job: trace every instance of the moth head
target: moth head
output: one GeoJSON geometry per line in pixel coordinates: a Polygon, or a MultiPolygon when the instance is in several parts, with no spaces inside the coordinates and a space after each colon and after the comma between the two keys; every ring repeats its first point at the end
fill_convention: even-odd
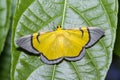
{"type": "Polygon", "coordinates": [[[56,30],[59,31],[57,30],[62,30],[61,25],[58,25],[56,30]]]}

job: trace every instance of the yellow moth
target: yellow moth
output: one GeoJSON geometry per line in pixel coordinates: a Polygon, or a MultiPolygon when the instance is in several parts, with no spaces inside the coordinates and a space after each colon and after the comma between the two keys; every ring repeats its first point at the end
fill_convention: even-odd
{"type": "Polygon", "coordinates": [[[85,54],[85,48],[91,47],[94,44],[104,35],[104,31],[101,29],[97,27],[81,27],[77,29],[62,29],[61,26],[57,26],[57,27],[55,31],[43,32],[35,33],[31,35],[24,36],[17,40],[17,45],[26,50],[34,54],[40,54],[41,59],[44,63],[49,64],[55,64],[61,62],[63,59],[69,61],[76,61],[81,59],[85,54]]]}

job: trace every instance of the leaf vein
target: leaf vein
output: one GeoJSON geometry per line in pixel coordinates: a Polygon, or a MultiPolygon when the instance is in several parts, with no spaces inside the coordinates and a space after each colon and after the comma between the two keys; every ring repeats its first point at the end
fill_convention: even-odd
{"type": "Polygon", "coordinates": [[[87,52],[89,59],[90,57],[91,62],[95,68],[97,73],[97,77],[99,78],[96,79],[100,80],[100,72],[97,65],[96,66],[95,61],[90,54],[88,50],[85,51],[87,52]]]}
{"type": "Polygon", "coordinates": [[[66,8],[67,0],[64,0],[64,4],[63,13],[61,26],[63,26],[65,18],[66,8]]]}
{"type": "Polygon", "coordinates": [[[51,80],[54,80],[55,77],[56,65],[54,65],[52,70],[53,72],[52,71],[52,76],[51,80]]]}
{"type": "Polygon", "coordinates": [[[37,25],[36,23],[37,22],[35,22],[28,17],[29,16],[23,15],[25,18],[35,25],[39,27],[38,23],[37,25]]]}
{"type": "Polygon", "coordinates": [[[44,9],[41,5],[42,4],[38,1],[40,0],[37,0],[37,1],[43,12],[44,13],[50,18],[52,18],[44,9]]]}
{"type": "Polygon", "coordinates": [[[36,18],[43,22],[44,22],[41,18],[36,15],[32,10],[28,8],[28,11],[32,13],[36,18]]]}
{"type": "Polygon", "coordinates": [[[80,75],[80,73],[78,69],[76,64],[73,62],[71,62],[72,65],[74,69],[75,70],[79,80],[83,80],[81,79],[82,77],[80,75]]]}
{"type": "Polygon", "coordinates": [[[87,18],[84,17],[83,13],[79,12],[79,10],[78,10],[72,6],[68,4],[71,9],[73,10],[79,15],[83,18],[88,25],[92,25],[87,18]]]}

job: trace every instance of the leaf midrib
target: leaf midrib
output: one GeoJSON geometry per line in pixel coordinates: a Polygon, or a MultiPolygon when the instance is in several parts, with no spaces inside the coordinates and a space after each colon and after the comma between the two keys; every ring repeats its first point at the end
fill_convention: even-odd
{"type": "Polygon", "coordinates": [[[53,65],[52,74],[51,80],[54,80],[55,76],[56,66],[58,65],[54,64],[56,65],[53,65]]]}
{"type": "Polygon", "coordinates": [[[63,11],[62,21],[61,26],[63,27],[65,17],[66,9],[67,0],[64,0],[64,4],[63,11]]]}

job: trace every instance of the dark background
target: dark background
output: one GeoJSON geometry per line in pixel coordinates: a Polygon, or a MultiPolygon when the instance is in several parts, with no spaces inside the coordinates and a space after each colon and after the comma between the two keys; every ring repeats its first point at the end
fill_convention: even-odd
{"type": "Polygon", "coordinates": [[[113,54],[113,58],[112,63],[108,72],[107,77],[106,75],[106,80],[120,80],[120,57],[116,56],[118,55],[113,54]]]}

